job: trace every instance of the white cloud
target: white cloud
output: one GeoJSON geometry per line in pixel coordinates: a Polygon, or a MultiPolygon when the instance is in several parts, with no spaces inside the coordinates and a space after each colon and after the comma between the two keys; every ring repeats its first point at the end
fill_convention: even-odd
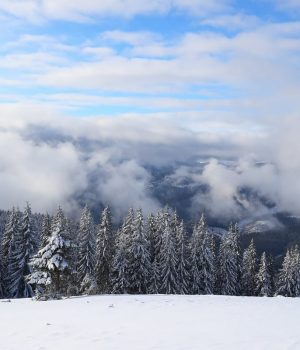
{"type": "Polygon", "coordinates": [[[289,11],[297,11],[297,13],[300,9],[300,1],[298,0],[287,0],[283,1],[279,0],[274,0],[275,3],[279,9],[289,11]]]}
{"type": "Polygon", "coordinates": [[[261,20],[258,17],[244,14],[242,13],[238,13],[234,14],[220,15],[213,17],[209,17],[211,18],[201,20],[201,24],[207,25],[213,27],[226,29],[228,31],[234,31],[239,30],[252,29],[257,27],[262,24],[261,20]]]}
{"type": "Polygon", "coordinates": [[[194,15],[204,16],[209,13],[213,13],[221,11],[227,8],[228,0],[170,0],[153,0],[151,1],[141,0],[66,0],[62,1],[58,0],[0,0],[0,11],[7,14],[33,22],[39,22],[51,19],[58,19],[81,22],[91,21],[97,16],[108,16],[131,17],[139,14],[160,13],[166,13],[172,10],[184,10],[194,15]]]}

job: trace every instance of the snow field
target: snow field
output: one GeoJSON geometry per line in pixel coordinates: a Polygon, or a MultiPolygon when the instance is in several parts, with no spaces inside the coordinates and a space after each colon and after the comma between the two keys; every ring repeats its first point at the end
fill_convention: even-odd
{"type": "Polygon", "coordinates": [[[127,296],[107,295],[101,296],[72,298],[58,301],[37,302],[29,299],[12,300],[12,302],[0,302],[0,350],[134,350],[272,350],[300,350],[300,299],[279,297],[271,298],[208,296],[173,296],[151,295],[127,296]]]}

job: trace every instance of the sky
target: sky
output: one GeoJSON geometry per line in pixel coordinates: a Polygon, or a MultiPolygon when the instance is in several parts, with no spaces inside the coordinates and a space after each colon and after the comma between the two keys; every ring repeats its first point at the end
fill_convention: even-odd
{"type": "Polygon", "coordinates": [[[196,175],[185,167],[179,165],[172,177],[187,177],[210,186],[211,190],[208,198],[194,198],[191,205],[196,206],[205,201],[207,207],[217,215],[229,209],[229,214],[236,214],[241,203],[252,210],[252,205],[237,199],[240,186],[251,186],[261,194],[274,200],[280,209],[298,213],[300,209],[300,163],[297,150],[300,145],[298,140],[300,100],[300,0],[253,0],[247,1],[213,0],[59,0],[0,0],[0,160],[0,207],[22,206],[26,200],[30,200],[35,210],[52,210],[59,202],[71,209],[75,207],[74,195],[78,192],[89,192],[91,202],[96,195],[122,213],[130,203],[152,211],[160,205],[147,191],[151,178],[147,166],[163,166],[196,158],[209,160],[204,172],[196,175]],[[234,168],[224,167],[222,160],[236,160],[234,168]],[[90,190],[92,176],[98,178],[96,189],[90,190]],[[267,162],[257,169],[257,162],[267,162]]]}

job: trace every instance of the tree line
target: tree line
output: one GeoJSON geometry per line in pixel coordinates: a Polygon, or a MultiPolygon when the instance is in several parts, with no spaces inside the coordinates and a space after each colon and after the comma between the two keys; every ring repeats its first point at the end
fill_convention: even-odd
{"type": "Polygon", "coordinates": [[[239,230],[237,225],[230,225],[227,233],[220,236],[211,233],[203,215],[194,226],[192,234],[188,235],[184,223],[173,210],[166,208],[144,218],[142,210],[129,210],[120,227],[114,228],[112,224],[112,215],[108,206],[102,211],[100,225],[95,225],[93,217],[88,207],[84,207],[78,224],[67,218],[60,207],[54,216],[43,215],[42,227],[38,230],[29,203],[23,212],[13,208],[10,212],[2,233],[0,256],[0,298],[21,298],[25,297],[54,298],[73,295],[113,293],[118,294],[214,294],[224,295],[263,296],[268,297],[278,295],[293,297],[300,296],[300,252],[296,245],[287,251],[280,269],[276,271],[272,265],[272,257],[264,253],[258,257],[253,240],[247,248],[242,251],[239,242],[239,230]]]}

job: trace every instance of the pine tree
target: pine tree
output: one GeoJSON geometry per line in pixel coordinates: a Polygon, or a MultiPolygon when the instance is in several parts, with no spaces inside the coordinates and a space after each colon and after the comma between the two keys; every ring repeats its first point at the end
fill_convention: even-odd
{"type": "Polygon", "coordinates": [[[78,245],[78,264],[77,268],[78,276],[78,281],[80,285],[82,282],[90,288],[91,280],[94,273],[95,263],[96,243],[95,230],[92,215],[87,205],[82,212],[80,223],[78,245]]]}
{"type": "Polygon", "coordinates": [[[46,246],[40,249],[36,256],[32,259],[31,264],[33,268],[33,272],[28,276],[27,281],[30,284],[45,288],[48,295],[55,297],[67,293],[69,277],[72,272],[71,263],[69,260],[72,245],[71,241],[66,238],[70,235],[66,230],[66,221],[62,210],[60,207],[53,221],[51,236],[48,238],[46,246]]]}
{"type": "Polygon", "coordinates": [[[215,264],[214,253],[212,245],[212,236],[208,232],[207,226],[206,224],[204,215],[202,215],[200,220],[198,224],[194,229],[191,241],[191,267],[192,289],[193,294],[212,294],[214,289],[215,279],[215,264]]]}
{"type": "Polygon", "coordinates": [[[255,295],[256,287],[256,252],[253,240],[251,240],[251,242],[248,248],[244,251],[242,260],[241,275],[241,280],[242,294],[246,296],[251,296],[255,295]]]}
{"type": "Polygon", "coordinates": [[[190,279],[188,261],[188,254],[187,249],[186,234],[183,221],[181,221],[179,225],[175,227],[176,233],[176,254],[178,257],[177,269],[178,279],[178,294],[188,294],[189,290],[190,279]]]}
{"type": "Polygon", "coordinates": [[[262,296],[269,297],[273,295],[272,288],[272,280],[265,252],[263,252],[260,262],[259,266],[259,270],[256,277],[256,293],[258,296],[262,296]]]}
{"type": "Polygon", "coordinates": [[[160,267],[161,265],[159,260],[160,258],[160,253],[162,238],[163,230],[163,213],[161,210],[156,216],[150,215],[148,219],[148,235],[150,243],[150,247],[151,267],[152,265],[151,272],[151,278],[149,292],[153,294],[158,294],[160,289],[161,281],[161,272],[160,267]]]}
{"type": "Polygon", "coordinates": [[[40,244],[40,248],[43,248],[47,243],[48,239],[51,235],[51,216],[47,213],[48,214],[44,215],[42,225],[41,239],[40,244]]]}
{"type": "Polygon", "coordinates": [[[30,205],[27,203],[25,210],[21,218],[20,227],[15,236],[13,248],[10,253],[8,270],[9,274],[8,283],[8,292],[11,298],[32,297],[34,293],[31,286],[26,282],[26,278],[31,272],[30,260],[36,251],[38,243],[37,242],[37,237],[30,205]]]}
{"type": "Polygon", "coordinates": [[[134,211],[131,207],[128,211],[127,215],[125,218],[121,228],[124,242],[125,248],[127,253],[131,246],[131,242],[133,234],[133,229],[134,215],[134,211]]]}
{"type": "Polygon", "coordinates": [[[176,238],[174,230],[172,230],[172,226],[169,213],[166,210],[163,217],[164,221],[164,229],[161,240],[160,254],[159,259],[161,278],[160,292],[164,294],[175,294],[179,291],[178,280],[178,273],[177,269],[178,263],[178,258],[176,255],[176,238]]]}
{"type": "Polygon", "coordinates": [[[129,275],[129,262],[131,243],[133,232],[134,212],[132,208],[130,208],[127,215],[124,220],[122,227],[117,234],[114,255],[113,255],[111,271],[111,278],[112,292],[116,294],[120,294],[129,293],[130,286],[129,275]]]}
{"type": "Polygon", "coordinates": [[[294,293],[295,297],[299,297],[300,295],[300,254],[298,245],[296,245],[292,250],[292,262],[293,268],[292,266],[294,278],[294,293]]]}
{"type": "Polygon", "coordinates": [[[239,258],[238,235],[238,231],[237,226],[233,226],[231,225],[227,234],[223,238],[220,245],[219,262],[219,272],[220,270],[219,283],[220,293],[223,295],[239,295],[239,289],[240,291],[239,282],[239,258]]]}
{"type": "Polygon", "coordinates": [[[111,279],[112,293],[117,294],[127,294],[129,291],[130,282],[129,284],[128,263],[126,246],[126,242],[124,234],[122,230],[118,230],[116,238],[115,250],[112,262],[111,273],[111,279]]]}
{"type": "Polygon", "coordinates": [[[10,257],[9,272],[9,294],[13,297],[32,297],[34,293],[30,285],[26,282],[26,278],[31,272],[30,260],[36,252],[38,245],[38,241],[36,229],[29,202],[27,204],[20,222],[20,229],[15,237],[15,243],[14,248],[15,248],[10,257]]]}
{"type": "Polygon", "coordinates": [[[109,207],[107,207],[103,210],[101,218],[101,222],[98,228],[96,246],[96,265],[95,269],[96,273],[96,279],[99,291],[103,293],[109,292],[109,279],[111,270],[113,247],[113,237],[112,224],[111,213],[109,207]]]}
{"type": "Polygon", "coordinates": [[[149,242],[149,250],[151,263],[153,263],[154,259],[155,259],[156,247],[156,241],[157,229],[157,225],[155,217],[153,214],[150,214],[147,219],[146,226],[146,237],[149,242]]]}
{"type": "Polygon", "coordinates": [[[136,294],[146,293],[148,291],[149,281],[151,270],[150,252],[149,249],[150,248],[148,240],[144,230],[143,215],[141,209],[139,209],[136,214],[135,218],[133,222],[133,232],[131,241],[131,245],[128,251],[129,276],[130,292],[136,294]]]}
{"type": "Polygon", "coordinates": [[[5,285],[7,280],[8,274],[8,266],[9,252],[11,251],[12,243],[13,245],[15,235],[19,228],[19,217],[18,213],[14,207],[10,212],[9,216],[8,221],[6,224],[1,243],[1,264],[2,278],[4,282],[5,285]]]}
{"type": "Polygon", "coordinates": [[[0,271],[0,299],[4,297],[3,282],[1,268],[0,271]]]}
{"type": "Polygon", "coordinates": [[[298,246],[296,246],[293,248],[288,250],[285,257],[283,262],[282,267],[279,272],[278,278],[277,289],[277,294],[289,297],[295,297],[300,296],[300,256],[298,246]]]}
{"type": "Polygon", "coordinates": [[[287,250],[286,254],[283,261],[282,267],[279,272],[277,284],[277,294],[285,296],[290,297],[294,296],[294,282],[292,264],[292,260],[291,251],[287,250]]]}

